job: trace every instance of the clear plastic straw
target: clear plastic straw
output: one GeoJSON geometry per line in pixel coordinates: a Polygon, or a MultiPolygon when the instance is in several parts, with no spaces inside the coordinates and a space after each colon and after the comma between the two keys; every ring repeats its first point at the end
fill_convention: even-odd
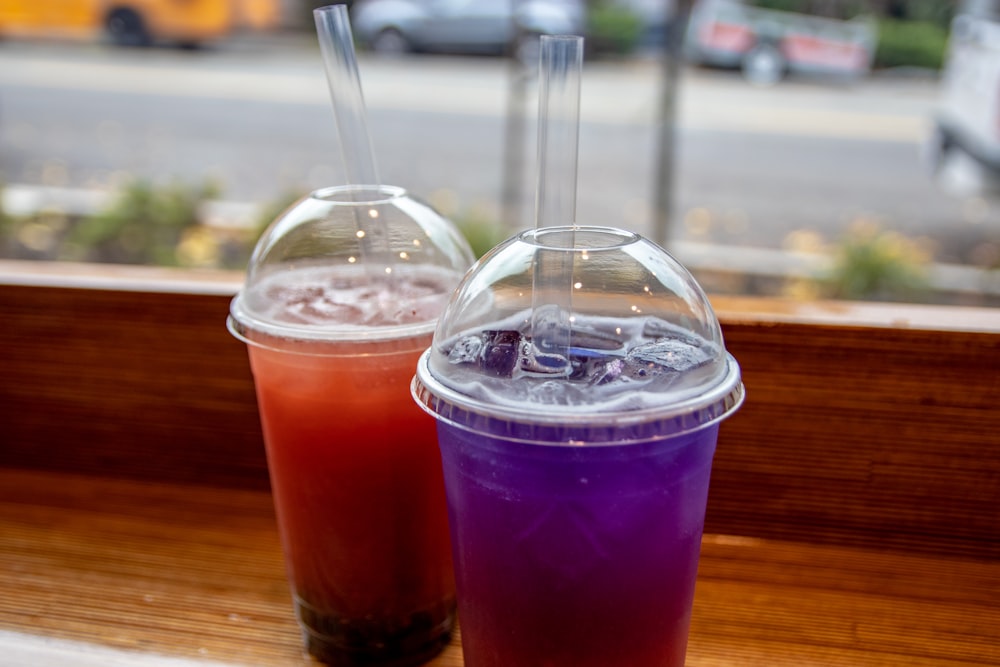
{"type": "Polygon", "coordinates": [[[567,356],[571,342],[573,279],[576,215],[577,158],[578,154],[580,90],[584,39],[577,36],[541,36],[539,72],[539,96],[537,180],[535,221],[536,229],[558,226],[569,226],[568,232],[546,236],[549,241],[538,251],[533,280],[532,340],[544,351],[567,356]]]}
{"type": "Polygon", "coordinates": [[[368,127],[365,107],[347,6],[343,4],[320,7],[313,12],[335,115],[348,183],[374,187],[380,185],[372,143],[368,127]]]}
{"type": "MultiPolygon", "coordinates": [[[[380,182],[366,113],[347,4],[336,4],[315,9],[313,13],[336,121],[343,159],[348,183],[357,187],[351,196],[355,202],[382,198],[378,193],[380,182]]],[[[365,210],[359,205],[354,212],[362,262],[370,278],[384,284],[392,283],[392,262],[387,231],[375,207],[365,210]]]]}
{"type": "Polygon", "coordinates": [[[575,224],[580,93],[584,38],[576,36],[541,36],[541,49],[539,69],[539,100],[536,211],[536,227],[571,225],[575,224]]]}

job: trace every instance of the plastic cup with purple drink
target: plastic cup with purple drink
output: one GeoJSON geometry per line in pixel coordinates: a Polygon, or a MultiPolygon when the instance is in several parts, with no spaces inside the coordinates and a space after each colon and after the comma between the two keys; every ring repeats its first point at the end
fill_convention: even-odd
{"type": "Polygon", "coordinates": [[[634,234],[613,227],[546,227],[524,232],[494,249],[464,278],[439,321],[431,348],[421,357],[413,386],[414,397],[437,421],[449,514],[465,660],[468,667],[607,667],[681,667],[684,662],[712,461],[721,420],[740,407],[744,394],[737,362],[725,349],[720,327],[705,295],[690,274],[661,248],[634,234]]]}

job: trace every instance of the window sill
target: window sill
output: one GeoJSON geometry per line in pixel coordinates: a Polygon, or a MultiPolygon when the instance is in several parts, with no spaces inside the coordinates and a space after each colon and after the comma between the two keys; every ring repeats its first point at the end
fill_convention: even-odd
{"type": "MultiPolygon", "coordinates": [[[[240,284],[241,275],[140,268],[0,262],[0,511],[0,652],[31,665],[91,664],[161,665],[230,664],[276,665],[309,664],[302,654],[281,559],[252,384],[244,348],[224,329],[229,299],[240,284]]],[[[1000,310],[872,304],[813,303],[729,298],[713,299],[730,348],[741,363],[749,394],[744,408],[723,426],[715,463],[690,642],[688,665],[974,665],[995,662],[1000,613],[994,602],[1000,594],[1000,410],[1000,310]]],[[[461,666],[458,638],[432,665],[461,666]]]]}

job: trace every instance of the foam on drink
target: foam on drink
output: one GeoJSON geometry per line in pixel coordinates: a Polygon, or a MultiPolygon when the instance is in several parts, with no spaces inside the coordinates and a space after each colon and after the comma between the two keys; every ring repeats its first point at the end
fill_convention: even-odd
{"type": "Polygon", "coordinates": [[[364,331],[376,336],[391,335],[391,330],[381,331],[386,328],[424,323],[433,328],[435,318],[445,305],[451,290],[460,277],[456,272],[429,267],[400,267],[395,269],[397,276],[390,289],[383,283],[373,282],[362,267],[356,265],[295,268],[263,278],[245,298],[249,307],[255,308],[262,320],[270,321],[275,329],[285,327],[304,337],[322,336],[327,339],[333,329],[339,336],[355,336],[364,331]]]}
{"type": "Polygon", "coordinates": [[[532,338],[529,324],[530,311],[493,324],[482,330],[463,334],[440,345],[451,368],[441,379],[448,387],[478,400],[530,409],[531,405],[606,410],[637,410],[657,406],[659,394],[675,390],[683,375],[689,384],[699,368],[708,367],[719,352],[718,344],[689,333],[659,318],[651,317],[623,320],[615,318],[578,317],[567,337],[571,342],[565,355],[546,350],[532,338]]]}

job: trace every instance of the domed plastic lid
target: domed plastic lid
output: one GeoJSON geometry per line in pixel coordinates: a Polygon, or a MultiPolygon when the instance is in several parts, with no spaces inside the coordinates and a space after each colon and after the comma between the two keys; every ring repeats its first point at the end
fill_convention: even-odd
{"type": "Polygon", "coordinates": [[[438,324],[432,346],[421,359],[413,392],[419,403],[440,418],[454,417],[454,409],[519,422],[577,424],[608,422],[610,416],[617,423],[680,418],[683,429],[703,426],[727,415],[742,403],[743,391],[738,364],[725,349],[719,324],[706,296],[689,272],[659,246],[631,232],[605,227],[551,227],[526,231],[497,247],[475,265],[456,290],[438,324]]]}
{"type": "Polygon", "coordinates": [[[259,342],[261,336],[309,340],[381,339],[415,335],[415,328],[430,332],[456,284],[474,259],[467,243],[455,226],[427,205],[407,195],[403,189],[390,186],[347,186],[320,189],[291,206],[268,227],[258,242],[250,260],[244,288],[231,303],[230,329],[247,342],[259,342]]]}

